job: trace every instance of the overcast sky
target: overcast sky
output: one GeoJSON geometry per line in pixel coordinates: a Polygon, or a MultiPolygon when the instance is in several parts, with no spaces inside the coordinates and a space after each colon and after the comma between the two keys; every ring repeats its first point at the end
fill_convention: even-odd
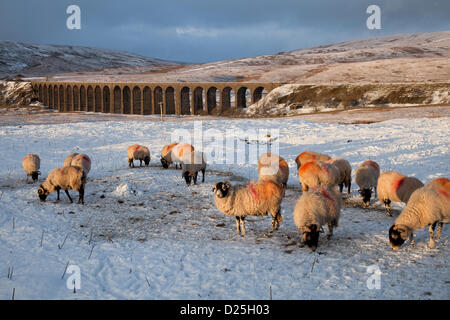
{"type": "Polygon", "coordinates": [[[0,40],[6,40],[46,44],[64,44],[89,46],[128,51],[146,56],[185,62],[206,62],[275,53],[335,42],[403,33],[428,32],[450,30],[450,0],[388,0],[384,1],[348,0],[167,0],[87,0],[83,1],[49,0],[0,0],[0,40]],[[81,30],[68,30],[66,26],[66,9],[71,3],[81,7],[81,30]],[[371,3],[381,7],[381,30],[367,30],[366,23],[368,16],[366,10],[371,3]]]}

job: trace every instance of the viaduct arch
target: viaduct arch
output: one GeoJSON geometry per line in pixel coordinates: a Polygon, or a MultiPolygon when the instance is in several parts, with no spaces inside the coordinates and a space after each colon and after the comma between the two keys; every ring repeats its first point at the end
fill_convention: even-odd
{"type": "Polygon", "coordinates": [[[106,113],[143,115],[159,114],[190,115],[218,115],[231,108],[245,108],[263,98],[268,93],[283,83],[231,82],[191,83],[186,82],[170,83],[106,83],[33,81],[32,86],[40,102],[60,112],[83,111],[106,113]]]}

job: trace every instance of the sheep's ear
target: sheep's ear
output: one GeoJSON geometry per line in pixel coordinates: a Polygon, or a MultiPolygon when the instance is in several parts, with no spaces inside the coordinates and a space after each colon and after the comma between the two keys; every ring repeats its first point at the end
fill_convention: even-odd
{"type": "Polygon", "coordinates": [[[224,187],[225,185],[228,189],[231,188],[231,183],[228,181],[224,181],[223,183],[224,187]]]}
{"type": "Polygon", "coordinates": [[[219,183],[214,183],[213,185],[212,192],[216,192],[217,188],[217,184],[219,183]]]}

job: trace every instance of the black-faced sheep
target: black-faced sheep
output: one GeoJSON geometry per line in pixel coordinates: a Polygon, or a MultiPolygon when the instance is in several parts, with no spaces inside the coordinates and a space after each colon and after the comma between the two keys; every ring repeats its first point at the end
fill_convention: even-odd
{"type": "Polygon", "coordinates": [[[323,187],[332,186],[336,185],[338,174],[337,169],[332,165],[325,162],[319,161],[312,161],[301,164],[303,165],[298,169],[298,174],[299,180],[302,186],[302,192],[307,192],[309,188],[318,187],[323,187]]]}
{"type": "Polygon", "coordinates": [[[272,216],[272,224],[270,232],[278,228],[282,219],[280,210],[282,198],[284,194],[284,190],[282,186],[270,180],[251,182],[246,185],[233,186],[227,181],[214,183],[213,190],[215,193],[215,201],[217,209],[228,216],[235,216],[237,229],[237,233],[244,236],[246,232],[244,220],[245,221],[246,216],[265,216],[269,212],[272,216]]]}
{"type": "Polygon", "coordinates": [[[342,158],[333,158],[329,160],[326,162],[336,167],[338,173],[338,177],[336,183],[339,187],[341,193],[342,193],[344,185],[347,187],[347,194],[350,195],[351,185],[351,173],[352,169],[350,163],[346,160],[342,158]]]}
{"type": "Polygon", "coordinates": [[[140,162],[140,166],[142,166],[142,162],[144,161],[145,165],[148,166],[151,160],[150,153],[149,149],[146,147],[141,145],[135,144],[136,145],[129,146],[128,149],[128,159],[129,167],[134,167],[134,160],[139,160],[140,162]]]}
{"type": "Polygon", "coordinates": [[[394,171],[390,171],[386,172],[383,172],[378,179],[377,188],[378,197],[383,204],[385,205],[388,215],[391,216],[391,201],[396,202],[400,202],[407,203],[412,193],[419,188],[423,187],[424,185],[421,181],[416,178],[404,176],[404,175],[394,171]]]}
{"type": "Polygon", "coordinates": [[[302,194],[300,198],[297,202],[293,212],[294,222],[302,234],[302,243],[306,244],[311,250],[315,251],[318,245],[319,235],[322,226],[327,225],[329,230],[328,235],[329,239],[333,233],[333,228],[338,226],[341,207],[341,198],[340,194],[335,187],[328,187],[326,188],[312,188],[307,192],[302,194]]]}
{"type": "Polygon", "coordinates": [[[373,188],[376,196],[377,192],[377,182],[380,175],[380,169],[379,165],[375,162],[370,160],[367,160],[360,165],[356,170],[355,175],[355,179],[356,183],[359,187],[359,192],[363,199],[364,205],[367,206],[370,204],[370,200],[372,193],[373,188]]]}
{"type": "Polygon", "coordinates": [[[27,175],[26,180],[28,183],[28,177],[31,176],[33,181],[33,182],[37,180],[40,173],[39,168],[40,170],[40,159],[38,155],[34,154],[29,154],[23,158],[22,164],[23,168],[27,175]]]}
{"type": "Polygon", "coordinates": [[[450,184],[440,186],[435,185],[422,187],[414,191],[404,209],[389,230],[390,247],[397,251],[403,243],[409,238],[413,247],[414,245],[413,232],[418,229],[422,229],[429,226],[429,233],[430,237],[429,244],[430,249],[434,247],[434,229],[438,223],[440,227],[435,238],[439,238],[442,230],[442,224],[446,223],[450,223],[450,184]]]}
{"type": "Polygon", "coordinates": [[[197,183],[198,172],[202,171],[202,182],[206,181],[205,180],[206,160],[205,156],[203,152],[193,151],[184,155],[181,160],[182,172],[182,176],[185,180],[188,187],[191,183],[192,179],[195,186],[197,183]]]}
{"type": "Polygon", "coordinates": [[[271,180],[283,185],[285,188],[289,177],[289,167],[286,161],[281,157],[275,154],[269,152],[269,153],[262,154],[258,160],[258,176],[259,180],[271,180]]]}
{"type": "Polygon", "coordinates": [[[64,190],[71,203],[73,202],[68,191],[69,190],[79,191],[79,203],[84,204],[84,193],[86,181],[86,176],[85,172],[81,167],[75,166],[71,166],[67,167],[59,168],[51,170],[46,180],[42,183],[38,189],[38,195],[41,201],[44,202],[50,193],[57,192],[57,200],[59,200],[60,190],[64,190]]]}

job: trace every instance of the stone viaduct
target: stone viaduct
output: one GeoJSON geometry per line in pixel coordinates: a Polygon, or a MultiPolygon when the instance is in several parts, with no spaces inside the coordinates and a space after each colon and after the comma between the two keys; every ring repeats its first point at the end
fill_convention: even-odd
{"type": "Polygon", "coordinates": [[[118,83],[82,82],[71,82],[33,81],[32,86],[38,97],[39,101],[48,106],[61,112],[81,111],[123,114],[152,115],[150,114],[200,115],[212,114],[217,115],[233,107],[244,108],[257,101],[272,90],[282,83],[231,82],[190,83],[186,82],[164,83],[138,83],[122,82],[118,83]]]}

